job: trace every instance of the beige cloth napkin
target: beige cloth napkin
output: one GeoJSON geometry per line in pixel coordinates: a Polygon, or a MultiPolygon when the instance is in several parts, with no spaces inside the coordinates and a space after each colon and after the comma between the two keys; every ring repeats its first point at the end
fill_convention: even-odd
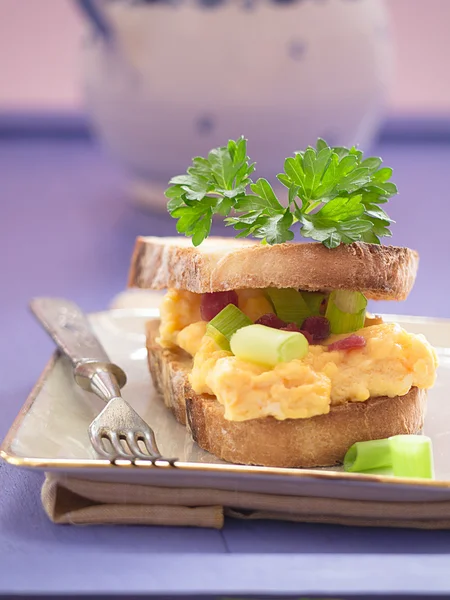
{"type": "Polygon", "coordinates": [[[59,524],[137,524],[205,527],[221,529],[225,516],[243,519],[271,519],[291,521],[363,526],[379,526],[430,529],[450,529],[450,501],[424,502],[390,502],[350,500],[293,496],[285,496],[211,489],[181,488],[169,488],[129,484],[90,481],[47,474],[42,490],[42,504],[50,520],[59,524]]]}

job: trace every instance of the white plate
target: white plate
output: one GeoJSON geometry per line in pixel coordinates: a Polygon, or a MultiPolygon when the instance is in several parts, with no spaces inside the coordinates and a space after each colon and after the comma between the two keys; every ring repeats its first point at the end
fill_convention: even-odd
{"type": "Polygon", "coordinates": [[[283,469],[232,465],[221,461],[201,449],[194,443],[184,427],[178,424],[155,393],[148,373],[144,329],[145,321],[158,315],[156,309],[121,309],[91,315],[91,321],[95,331],[113,361],[120,365],[128,374],[128,382],[123,391],[123,396],[154,429],[162,455],[179,457],[177,467],[145,465],[134,466],[124,461],[123,465],[115,466],[96,458],[88,439],[88,424],[104,406],[98,398],[82,390],[74,383],[69,361],[55,353],[3,442],[0,455],[10,463],[20,467],[62,472],[74,477],[92,478],[110,481],[125,481],[168,486],[192,486],[267,492],[276,491],[281,494],[347,498],[397,500],[417,500],[450,498],[450,405],[448,394],[450,379],[450,321],[400,316],[385,316],[385,320],[398,322],[406,329],[415,333],[424,333],[437,350],[440,361],[437,383],[430,392],[424,432],[433,439],[436,475],[435,481],[413,480],[343,473],[340,469],[283,469]]]}

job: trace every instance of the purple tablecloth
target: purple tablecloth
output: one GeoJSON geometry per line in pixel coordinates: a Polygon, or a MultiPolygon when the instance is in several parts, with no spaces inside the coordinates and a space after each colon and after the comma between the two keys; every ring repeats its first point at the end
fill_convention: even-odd
{"type": "MultiPolygon", "coordinates": [[[[180,528],[104,527],[81,528],[56,526],[49,523],[40,506],[39,495],[42,476],[0,463],[0,593],[120,593],[187,594],[276,593],[334,595],[390,593],[415,594],[450,593],[450,532],[350,528],[268,522],[228,522],[223,531],[180,528]]],[[[87,141],[0,141],[0,262],[1,284],[0,371],[1,406],[0,437],[4,436],[54,347],[27,312],[27,301],[35,294],[61,295],[74,299],[87,311],[104,309],[112,297],[125,286],[130,255],[137,234],[169,235],[175,232],[174,222],[164,215],[151,215],[132,207],[124,193],[125,180],[118,168],[87,141]]],[[[391,202],[389,211],[397,222],[393,243],[415,247],[421,254],[420,272],[414,291],[405,303],[381,305],[383,311],[450,317],[448,264],[450,257],[449,215],[447,187],[450,183],[450,144],[415,146],[389,144],[377,150],[394,170],[401,194],[391,202]]]]}

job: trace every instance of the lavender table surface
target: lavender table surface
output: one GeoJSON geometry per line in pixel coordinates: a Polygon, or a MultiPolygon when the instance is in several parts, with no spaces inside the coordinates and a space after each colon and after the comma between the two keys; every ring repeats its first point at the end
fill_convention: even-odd
{"type": "MultiPolygon", "coordinates": [[[[344,596],[388,593],[410,595],[450,594],[450,532],[378,529],[267,522],[227,522],[223,531],[184,528],[104,527],[77,528],[50,524],[38,500],[43,476],[0,464],[0,594],[48,594],[52,593],[141,594],[283,594],[344,596]]],[[[62,295],[73,299],[88,311],[104,309],[115,294],[124,288],[130,255],[137,234],[174,234],[174,223],[164,215],[154,216],[132,207],[124,192],[125,179],[116,166],[87,141],[41,140],[0,141],[0,263],[1,283],[0,341],[1,439],[8,429],[54,347],[27,312],[27,302],[34,294],[62,295]]],[[[415,247],[421,254],[420,272],[415,289],[406,303],[381,305],[383,311],[450,317],[450,280],[448,273],[450,253],[448,189],[450,182],[450,144],[408,145],[390,143],[376,149],[393,169],[402,195],[392,201],[389,210],[397,221],[393,243],[415,247]]]]}

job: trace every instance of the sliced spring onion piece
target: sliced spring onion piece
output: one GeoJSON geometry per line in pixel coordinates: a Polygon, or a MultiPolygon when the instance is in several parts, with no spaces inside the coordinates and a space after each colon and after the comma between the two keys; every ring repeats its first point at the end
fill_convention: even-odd
{"type": "Polygon", "coordinates": [[[320,310],[322,303],[326,296],[323,292],[312,292],[302,291],[301,294],[307,305],[312,315],[317,316],[321,316],[320,310]]]}
{"type": "Polygon", "coordinates": [[[281,289],[275,288],[268,288],[266,292],[274,307],[276,315],[281,319],[287,323],[295,323],[299,326],[301,326],[304,320],[311,315],[311,312],[301,293],[298,290],[290,288],[281,289]]]}
{"type": "Polygon", "coordinates": [[[230,345],[229,340],[216,329],[212,326],[207,326],[206,335],[212,338],[221,349],[228,351],[230,351],[230,345]]]}
{"type": "Polygon", "coordinates": [[[220,347],[226,350],[230,350],[230,346],[229,342],[234,333],[239,329],[248,325],[252,325],[252,321],[238,308],[233,304],[229,304],[212,319],[208,324],[206,330],[207,335],[213,338],[220,347]]]}
{"type": "Polygon", "coordinates": [[[395,476],[404,477],[432,479],[434,477],[432,445],[430,437],[419,435],[398,435],[390,438],[391,451],[393,472],[395,476]]]}
{"type": "Polygon", "coordinates": [[[420,435],[398,435],[389,438],[354,443],[348,450],[344,458],[344,470],[348,472],[357,472],[371,474],[393,475],[399,477],[424,478],[434,478],[432,443],[429,437],[420,435]]]}
{"type": "Polygon", "coordinates": [[[338,309],[344,312],[352,314],[356,314],[361,310],[366,308],[367,304],[367,299],[361,292],[344,290],[335,290],[332,294],[334,302],[338,309]]]}
{"type": "Polygon", "coordinates": [[[239,329],[233,336],[230,341],[231,350],[236,357],[242,360],[253,362],[266,366],[272,367],[281,362],[288,362],[295,359],[302,359],[308,352],[308,343],[304,335],[298,332],[284,331],[257,324],[252,325],[239,329]]]}
{"type": "Polygon", "coordinates": [[[390,467],[381,467],[364,471],[364,474],[371,475],[393,476],[394,476],[392,466],[388,466],[390,467]]]}
{"type": "Polygon", "coordinates": [[[331,293],[328,301],[325,317],[329,320],[331,333],[336,334],[346,333],[356,331],[364,327],[365,316],[367,303],[366,297],[360,292],[341,290],[336,290],[331,293]]]}
{"type": "Polygon", "coordinates": [[[391,446],[388,439],[365,441],[357,442],[349,448],[344,458],[344,470],[350,472],[363,472],[375,469],[385,468],[391,466],[391,446]]]}

